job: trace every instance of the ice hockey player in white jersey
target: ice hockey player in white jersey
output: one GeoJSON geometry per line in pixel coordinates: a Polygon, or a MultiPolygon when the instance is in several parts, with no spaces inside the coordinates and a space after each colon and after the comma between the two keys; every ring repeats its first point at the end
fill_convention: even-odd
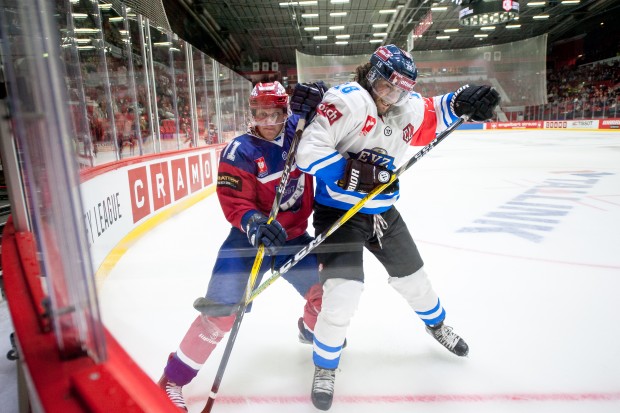
{"type": "MultiPolygon", "coordinates": [[[[335,86],[328,90],[317,109],[317,116],[305,130],[297,152],[297,163],[301,170],[316,177],[316,186],[313,222],[316,234],[322,233],[371,190],[390,179],[392,172],[406,161],[408,146],[426,145],[460,116],[465,115],[478,122],[490,119],[500,99],[496,90],[488,86],[464,85],[455,92],[440,96],[425,98],[414,92],[417,70],[411,55],[393,45],[378,47],[367,64],[356,68],[356,81],[335,86]]],[[[469,348],[466,342],[444,323],[446,313],[426,274],[420,254],[400,214],[393,205],[400,198],[397,181],[372,200],[325,241],[319,250],[320,278],[323,285],[323,305],[314,331],[313,356],[315,370],[311,397],[316,408],[327,411],[332,405],[335,376],[348,326],[357,307],[363,288],[364,277],[362,257],[364,247],[374,254],[389,273],[389,284],[401,294],[424,323],[429,334],[450,351],[459,356],[467,356],[469,348]]]]}

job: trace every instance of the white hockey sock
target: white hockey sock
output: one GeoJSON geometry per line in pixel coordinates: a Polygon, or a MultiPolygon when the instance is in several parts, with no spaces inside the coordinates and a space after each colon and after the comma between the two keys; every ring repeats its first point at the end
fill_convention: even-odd
{"type": "Polygon", "coordinates": [[[445,317],[445,312],[436,293],[435,292],[425,271],[422,268],[412,274],[404,277],[390,277],[387,282],[397,291],[402,295],[412,308],[427,325],[433,325],[442,321],[445,317]]]}
{"type": "Polygon", "coordinates": [[[313,359],[316,365],[323,368],[333,369],[337,367],[348,327],[351,319],[356,311],[363,288],[363,282],[341,279],[330,279],[323,284],[323,301],[314,332],[313,359]]]}

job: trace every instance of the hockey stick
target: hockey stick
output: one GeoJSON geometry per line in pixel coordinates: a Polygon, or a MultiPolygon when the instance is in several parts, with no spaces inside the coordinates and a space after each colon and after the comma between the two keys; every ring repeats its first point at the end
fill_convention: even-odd
{"type": "MultiPolygon", "coordinates": [[[[220,363],[206,404],[202,411],[204,413],[210,413],[216,398],[229,359],[243,318],[250,301],[251,292],[253,291],[263,260],[265,249],[264,245],[260,243],[258,249],[246,288],[244,295],[244,300],[240,303],[236,313],[235,321],[233,325],[220,363]]],[[[295,133],[290,146],[280,180],[280,183],[276,190],[276,194],[271,209],[267,223],[272,223],[279,211],[280,204],[293,164],[298,145],[306,122],[305,117],[299,119],[295,133]]],[[[199,301],[206,298],[201,297],[194,302],[194,307],[200,311],[199,301]]]]}
{"type": "Polygon", "coordinates": [[[432,142],[425,146],[403,165],[395,171],[390,180],[390,181],[375,188],[338,219],[332,226],[314,238],[314,240],[304,247],[292,258],[287,261],[266,280],[254,290],[249,298],[248,303],[252,301],[269,286],[275,282],[280,276],[288,271],[317,247],[328,237],[332,234],[359,211],[368,202],[390,185],[401,175],[413,165],[421,158],[427,154],[431,149],[442,141],[465,121],[465,117],[460,117],[446,129],[439,134],[432,142]]]}

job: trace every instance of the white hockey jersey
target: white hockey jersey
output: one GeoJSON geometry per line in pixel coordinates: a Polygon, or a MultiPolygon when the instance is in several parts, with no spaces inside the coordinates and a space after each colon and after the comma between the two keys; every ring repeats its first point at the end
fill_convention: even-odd
{"type": "MultiPolygon", "coordinates": [[[[317,115],[305,129],[297,151],[296,162],[301,170],[316,177],[315,200],[320,204],[345,210],[349,209],[366,195],[346,190],[337,185],[337,181],[343,177],[347,159],[352,158],[382,166],[394,170],[406,162],[409,145],[422,146],[431,142],[439,132],[445,129],[458,118],[449,107],[454,93],[428,98],[424,98],[416,93],[409,94],[405,101],[394,106],[383,116],[378,116],[376,106],[370,94],[356,82],[350,82],[330,88],[317,108],[317,115]]],[[[368,202],[359,212],[370,214],[381,213],[388,209],[399,197],[398,191],[391,194],[380,194],[368,202]]]]}

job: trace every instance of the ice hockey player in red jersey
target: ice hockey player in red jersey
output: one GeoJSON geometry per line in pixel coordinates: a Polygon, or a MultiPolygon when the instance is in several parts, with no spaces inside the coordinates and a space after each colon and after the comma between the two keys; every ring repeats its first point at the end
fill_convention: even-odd
{"type": "MultiPolygon", "coordinates": [[[[301,172],[296,166],[292,168],[276,219],[268,224],[268,218],[295,130],[301,115],[290,113],[289,98],[281,84],[277,82],[256,84],[249,99],[252,121],[248,132],[232,140],[221,153],[217,183],[217,195],[225,216],[232,226],[228,236],[219,250],[206,293],[207,304],[191,325],[175,353],[171,354],[159,383],[173,403],[186,410],[182,388],[194,378],[217,345],[233,325],[237,306],[242,301],[256,255],[256,248],[262,243],[267,254],[274,258],[276,268],[286,261],[303,246],[313,240],[306,230],[313,203],[313,177],[301,172]]],[[[313,330],[321,303],[322,290],[318,278],[318,264],[314,255],[308,255],[295,267],[283,276],[307,302],[298,324],[300,341],[311,344],[313,330]]],[[[306,93],[296,101],[302,112],[310,114],[320,101],[323,90],[310,88],[312,93],[306,93]]],[[[261,275],[268,269],[271,259],[265,259],[259,272],[258,285],[261,275]]]]}
{"type": "MultiPolygon", "coordinates": [[[[322,233],[349,209],[375,187],[390,180],[392,172],[407,161],[407,150],[410,145],[426,145],[460,116],[466,115],[477,121],[490,119],[499,101],[499,94],[489,86],[464,85],[453,93],[426,99],[413,91],[417,75],[417,69],[410,54],[393,45],[378,47],[367,63],[356,68],[356,81],[335,86],[328,90],[317,108],[317,116],[305,130],[297,154],[297,163],[301,170],[317,177],[313,223],[316,234],[322,233]]],[[[400,196],[397,181],[368,203],[353,217],[325,240],[318,256],[323,293],[323,305],[314,330],[313,358],[315,371],[311,395],[314,406],[327,411],[332,405],[336,371],[349,323],[357,307],[363,288],[364,277],[362,255],[365,246],[383,264],[389,275],[389,284],[401,294],[426,326],[426,330],[440,343],[455,355],[467,356],[469,346],[451,328],[444,324],[445,311],[425,272],[422,259],[402,217],[393,205],[400,196]]]]}

